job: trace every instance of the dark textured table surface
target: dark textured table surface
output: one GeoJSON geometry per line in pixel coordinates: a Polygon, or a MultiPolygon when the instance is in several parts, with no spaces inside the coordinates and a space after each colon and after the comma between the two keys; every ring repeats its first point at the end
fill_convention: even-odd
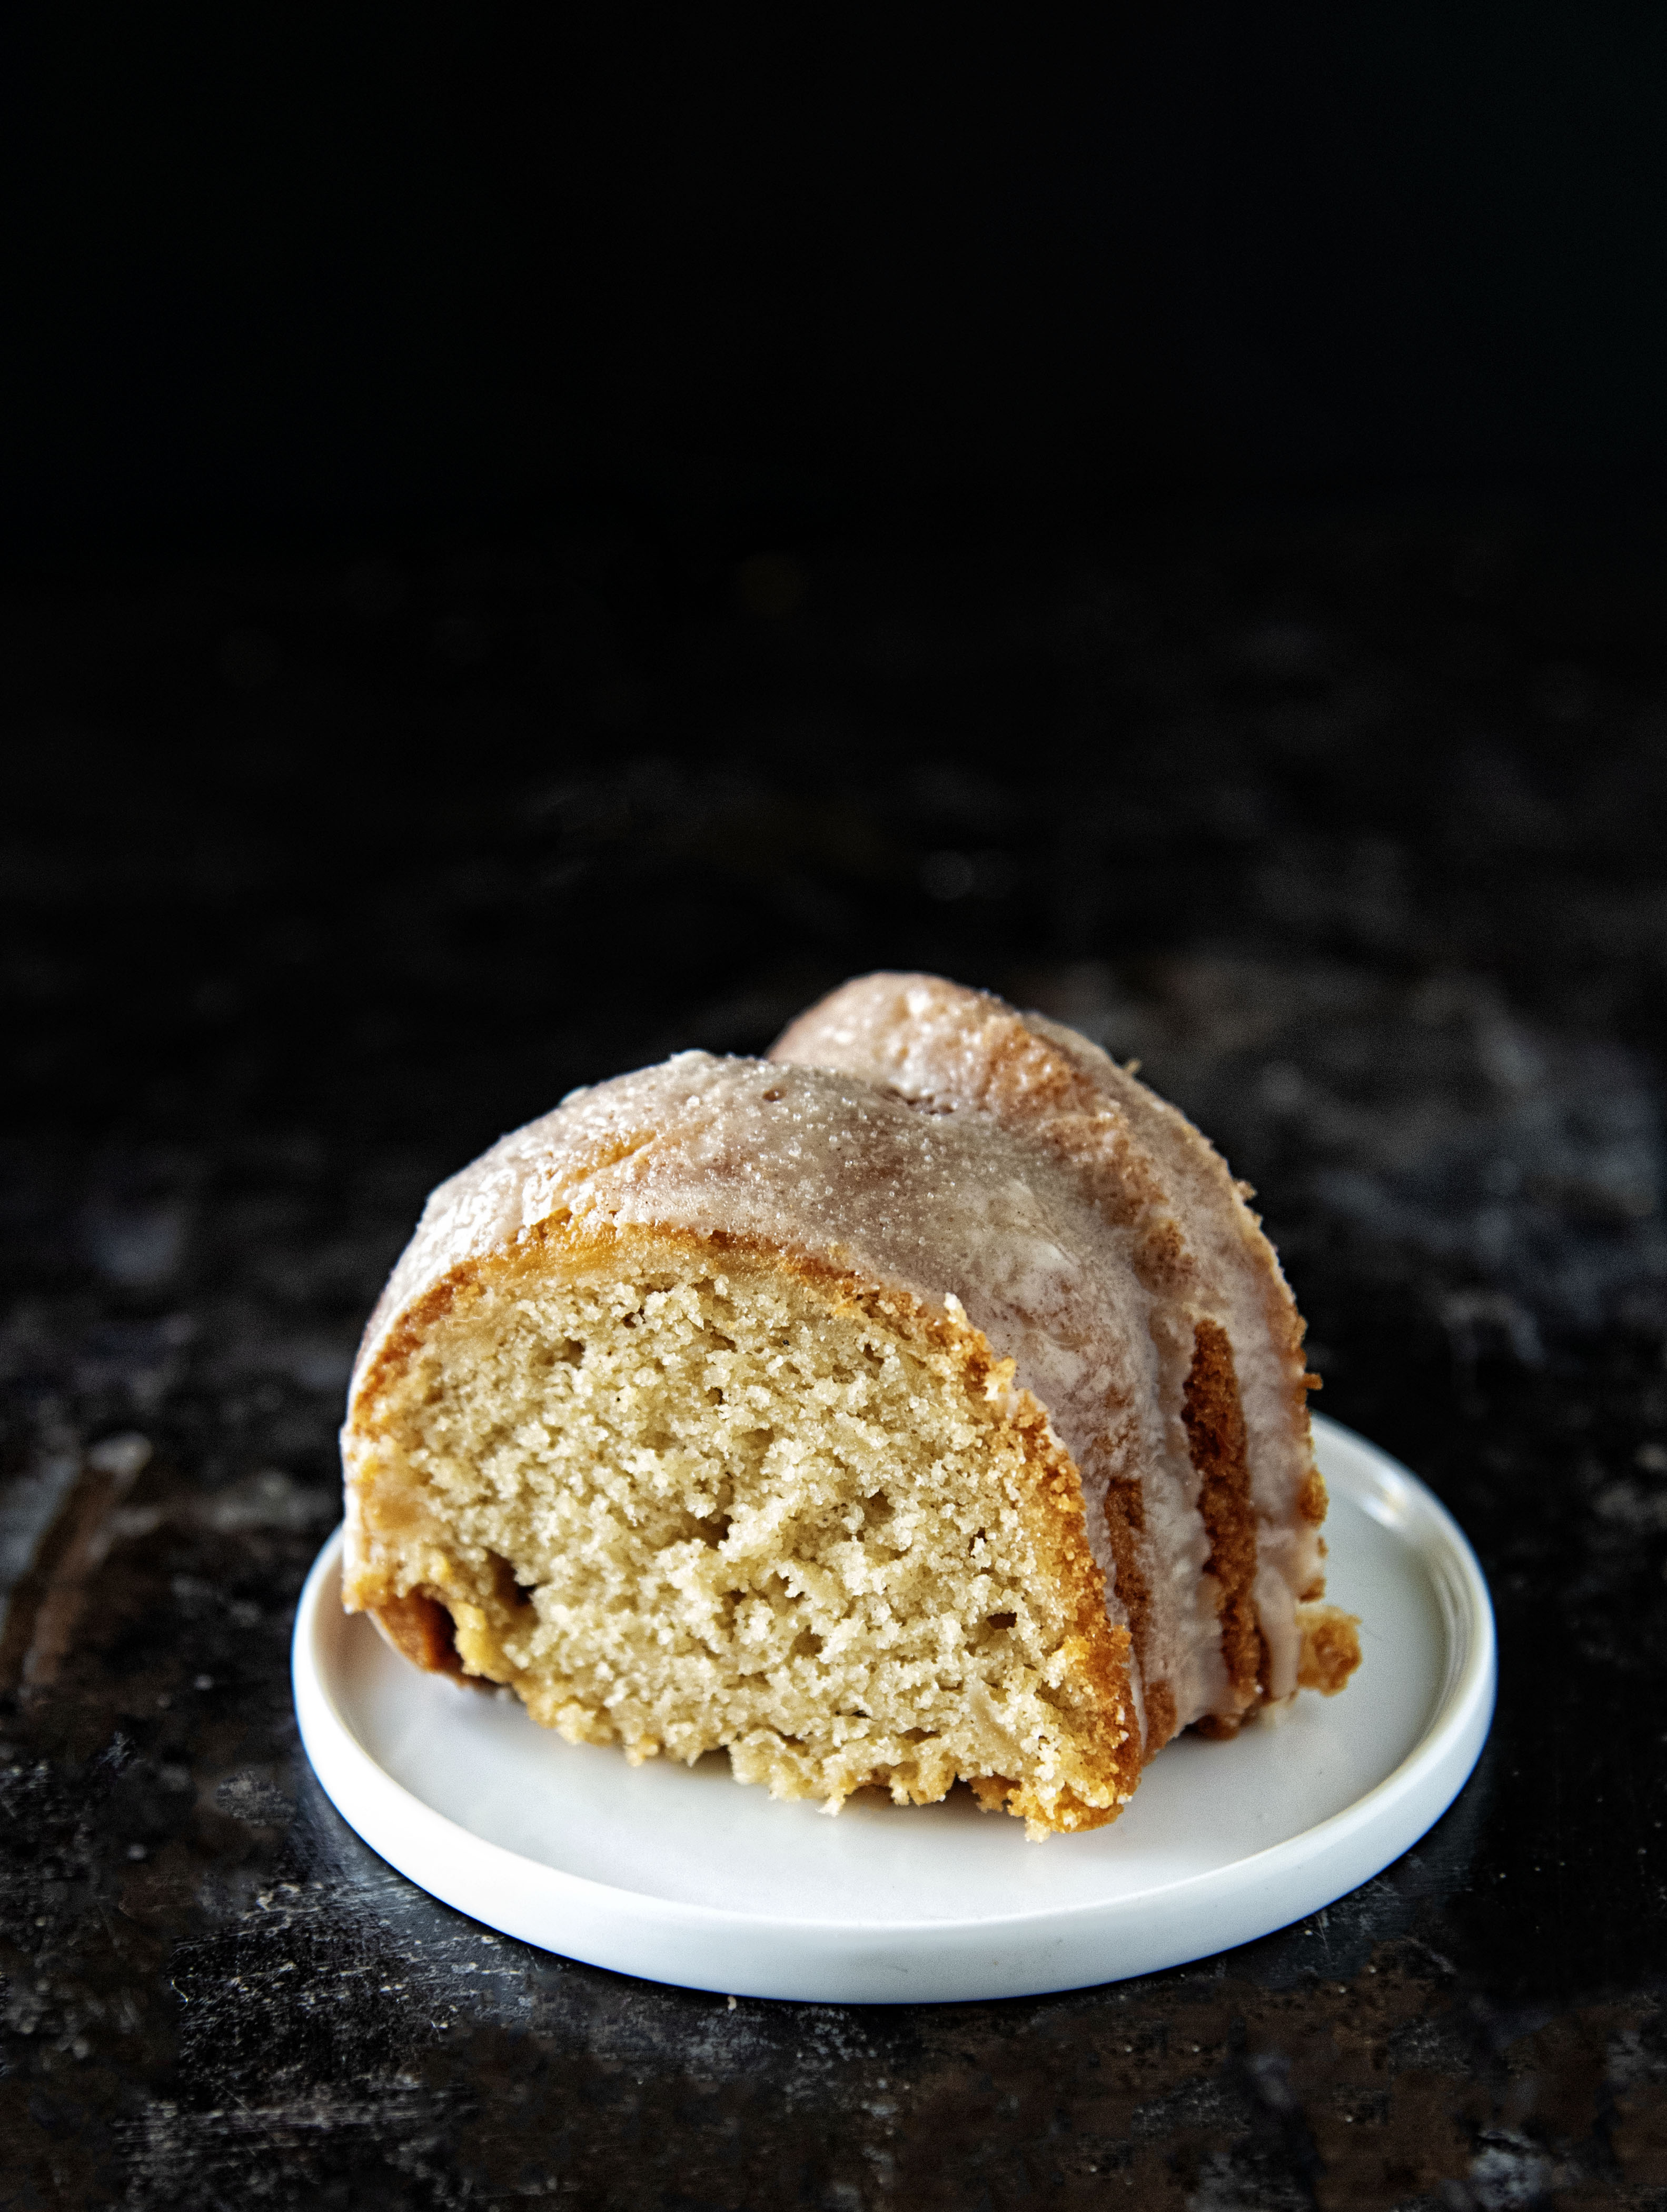
{"type": "Polygon", "coordinates": [[[1666,2203],[1667,1252],[1659,1103],[1667,935],[1667,648],[1646,564],[1498,520],[1030,533],[951,546],[903,533],[785,553],[598,515],[514,552],[454,549],[20,586],[0,612],[9,754],[0,864],[7,1054],[0,1679],[0,2204],[11,2208],[590,2204],[684,2211],[785,2206],[1645,2207],[1666,2203]],[[687,1046],[753,1050],[819,988],[878,964],[934,968],[1062,1015],[1143,1064],[1255,1182],[1309,1319],[1325,1409],[1402,1456],[1449,1502],[1490,1574],[1503,1641],[1500,1718],[1474,1780],[1415,1850],[1310,1923],[1172,1973],[1036,2001],[873,2010],[733,2001],[630,1981],[501,1939],[413,1890],[344,1826],[299,1756],[286,1668],[295,1596],[338,1508],[334,1431],[358,1328],[431,1183],[572,1086],[687,1046]]]}

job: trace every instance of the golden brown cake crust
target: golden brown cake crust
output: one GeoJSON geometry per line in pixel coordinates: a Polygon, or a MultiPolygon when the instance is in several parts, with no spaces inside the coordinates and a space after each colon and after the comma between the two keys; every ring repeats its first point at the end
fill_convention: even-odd
{"type": "Polygon", "coordinates": [[[1256,1567],[1256,1530],[1250,1492],[1244,1418],[1234,1376],[1232,1349],[1225,1331],[1216,1322],[1202,1318],[1195,1325],[1195,1353],[1185,1390],[1183,1419],[1202,1482],[1199,1507],[1212,1542],[1208,1570],[1219,1585],[1222,1649],[1230,1687],[1242,1711],[1256,1702],[1262,1653],[1253,1595],[1256,1567]]]}
{"type": "Polygon", "coordinates": [[[453,1617],[441,1601],[429,1592],[416,1589],[404,1593],[386,1595],[366,1607],[386,1638],[402,1656],[425,1671],[442,1673],[463,1680],[466,1672],[457,1652],[453,1617]]]}

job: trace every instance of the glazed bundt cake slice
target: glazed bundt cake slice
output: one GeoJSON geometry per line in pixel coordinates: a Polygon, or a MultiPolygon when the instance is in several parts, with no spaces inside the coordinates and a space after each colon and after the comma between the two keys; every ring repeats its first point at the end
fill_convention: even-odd
{"type": "MultiPolygon", "coordinates": [[[[436,1191],[371,1321],[356,1364],[343,1438],[348,1510],[344,1595],[417,1663],[509,1685],[537,1720],[572,1739],[690,1760],[724,1747],[738,1778],[833,1806],[869,1784],[916,1803],[940,1798],[958,1778],[1043,1833],[1103,1825],[1129,1800],[1141,1766],[1138,1680],[1103,1513],[1086,1522],[1083,1490],[1141,1482],[1161,1429],[1151,1294],[1129,1261],[1127,1234],[1090,1202],[1070,1167],[987,1115],[933,1116],[847,1073],[691,1054],[575,1096],[436,1191]]],[[[1166,1570],[1196,1579],[1204,1548],[1189,1528],[1175,1556],[1151,1540],[1166,1570]]]]}
{"type": "Polygon", "coordinates": [[[435,1193],[366,1331],[343,1436],[349,1502],[344,1595],[417,1664],[511,1686],[537,1719],[575,1741],[622,1743],[631,1759],[727,1749],[738,1778],[830,1805],[872,1784],[922,1803],[962,1780],[1040,1833],[1103,1825],[1129,1801],[1143,1760],[1189,1723],[1220,1735],[1304,1686],[1337,1690],[1360,1657],[1353,1620],[1320,1603],[1323,1492],[1310,1447],[1300,1322],[1273,1253],[1222,1161],[1185,1119],[1074,1033],[929,976],[870,976],[794,1024],[769,1063],[691,1054],[584,1093],[505,1140],[435,1193]]]}
{"type": "Polygon", "coordinates": [[[1150,1301],[1159,1405],[1153,1458],[1137,1480],[1120,1471],[1086,1493],[1090,1528],[1102,1522],[1133,1630],[1149,1755],[1189,1723],[1229,1735],[1255,1706],[1288,1698],[1301,1685],[1335,1692],[1360,1661],[1353,1619],[1321,1602],[1324,1486],[1312,1460],[1302,1323],[1273,1249],[1225,1163],[1191,1123],[1083,1036],[989,996],[925,975],[877,975],[848,984],[793,1024],[773,1050],[776,1060],[835,1067],[885,1086],[920,1111],[996,1124],[1053,1159],[1125,1246],[1150,1301]],[[1191,1525],[1203,1572],[1188,1578],[1189,1547],[1158,1523],[1163,1515],[1191,1525]]]}

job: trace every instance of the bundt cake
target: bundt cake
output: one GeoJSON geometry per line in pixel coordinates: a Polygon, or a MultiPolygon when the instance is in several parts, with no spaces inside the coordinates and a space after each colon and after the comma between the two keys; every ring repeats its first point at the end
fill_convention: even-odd
{"type": "Polygon", "coordinates": [[[575,1741],[621,1743],[630,1759],[727,1749],[737,1778],[830,1805],[875,1784],[902,1802],[936,1801],[958,1779],[1040,1834],[1104,1825],[1129,1800],[1145,1758],[1189,1721],[1220,1729],[1305,1681],[1337,1688],[1357,1656],[1347,1617],[1315,1608],[1323,1492],[1309,1455],[1297,1319],[1276,1264],[1221,1163],[1183,1120],[1079,1038],[932,978],[877,977],[849,987],[792,1026],[767,1062],[693,1054],[580,1092],[436,1190],[365,1332],[342,1434],[348,1503],[344,1596],[417,1665],[509,1686],[539,1722],[575,1741]]]}

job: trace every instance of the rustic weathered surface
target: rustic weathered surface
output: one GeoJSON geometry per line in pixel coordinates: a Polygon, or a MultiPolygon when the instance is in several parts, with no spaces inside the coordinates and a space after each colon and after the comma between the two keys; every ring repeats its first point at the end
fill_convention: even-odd
{"type": "Polygon", "coordinates": [[[46,591],[0,617],[17,758],[0,849],[7,987],[5,1480],[0,1496],[1,2206],[583,2205],[654,2208],[1141,2206],[1410,2208],[1656,2205],[1667,2191],[1667,1252],[1658,1097],[1667,939],[1667,662],[1625,565],[1594,586],[1499,529],[963,554],[806,556],[736,613],[730,552],[595,527],[532,556],[46,591]],[[298,1757],[285,1666],[295,1595],[337,1508],[333,1431],[356,1334],[430,1182],[572,1085],[686,1045],[752,1049],[821,987],[879,963],[937,968],[1043,1006],[1141,1059],[1255,1181],[1310,1319],[1326,1408],[1407,1458],[1453,1505],[1494,1580],[1504,1645],[1500,1721],[1474,1783],[1415,1852],[1312,1923],[1174,1974],[1035,2002],[893,2011],[727,2001],[626,1981],[500,1940],[412,1890],[344,1827],[298,1757]]]}

